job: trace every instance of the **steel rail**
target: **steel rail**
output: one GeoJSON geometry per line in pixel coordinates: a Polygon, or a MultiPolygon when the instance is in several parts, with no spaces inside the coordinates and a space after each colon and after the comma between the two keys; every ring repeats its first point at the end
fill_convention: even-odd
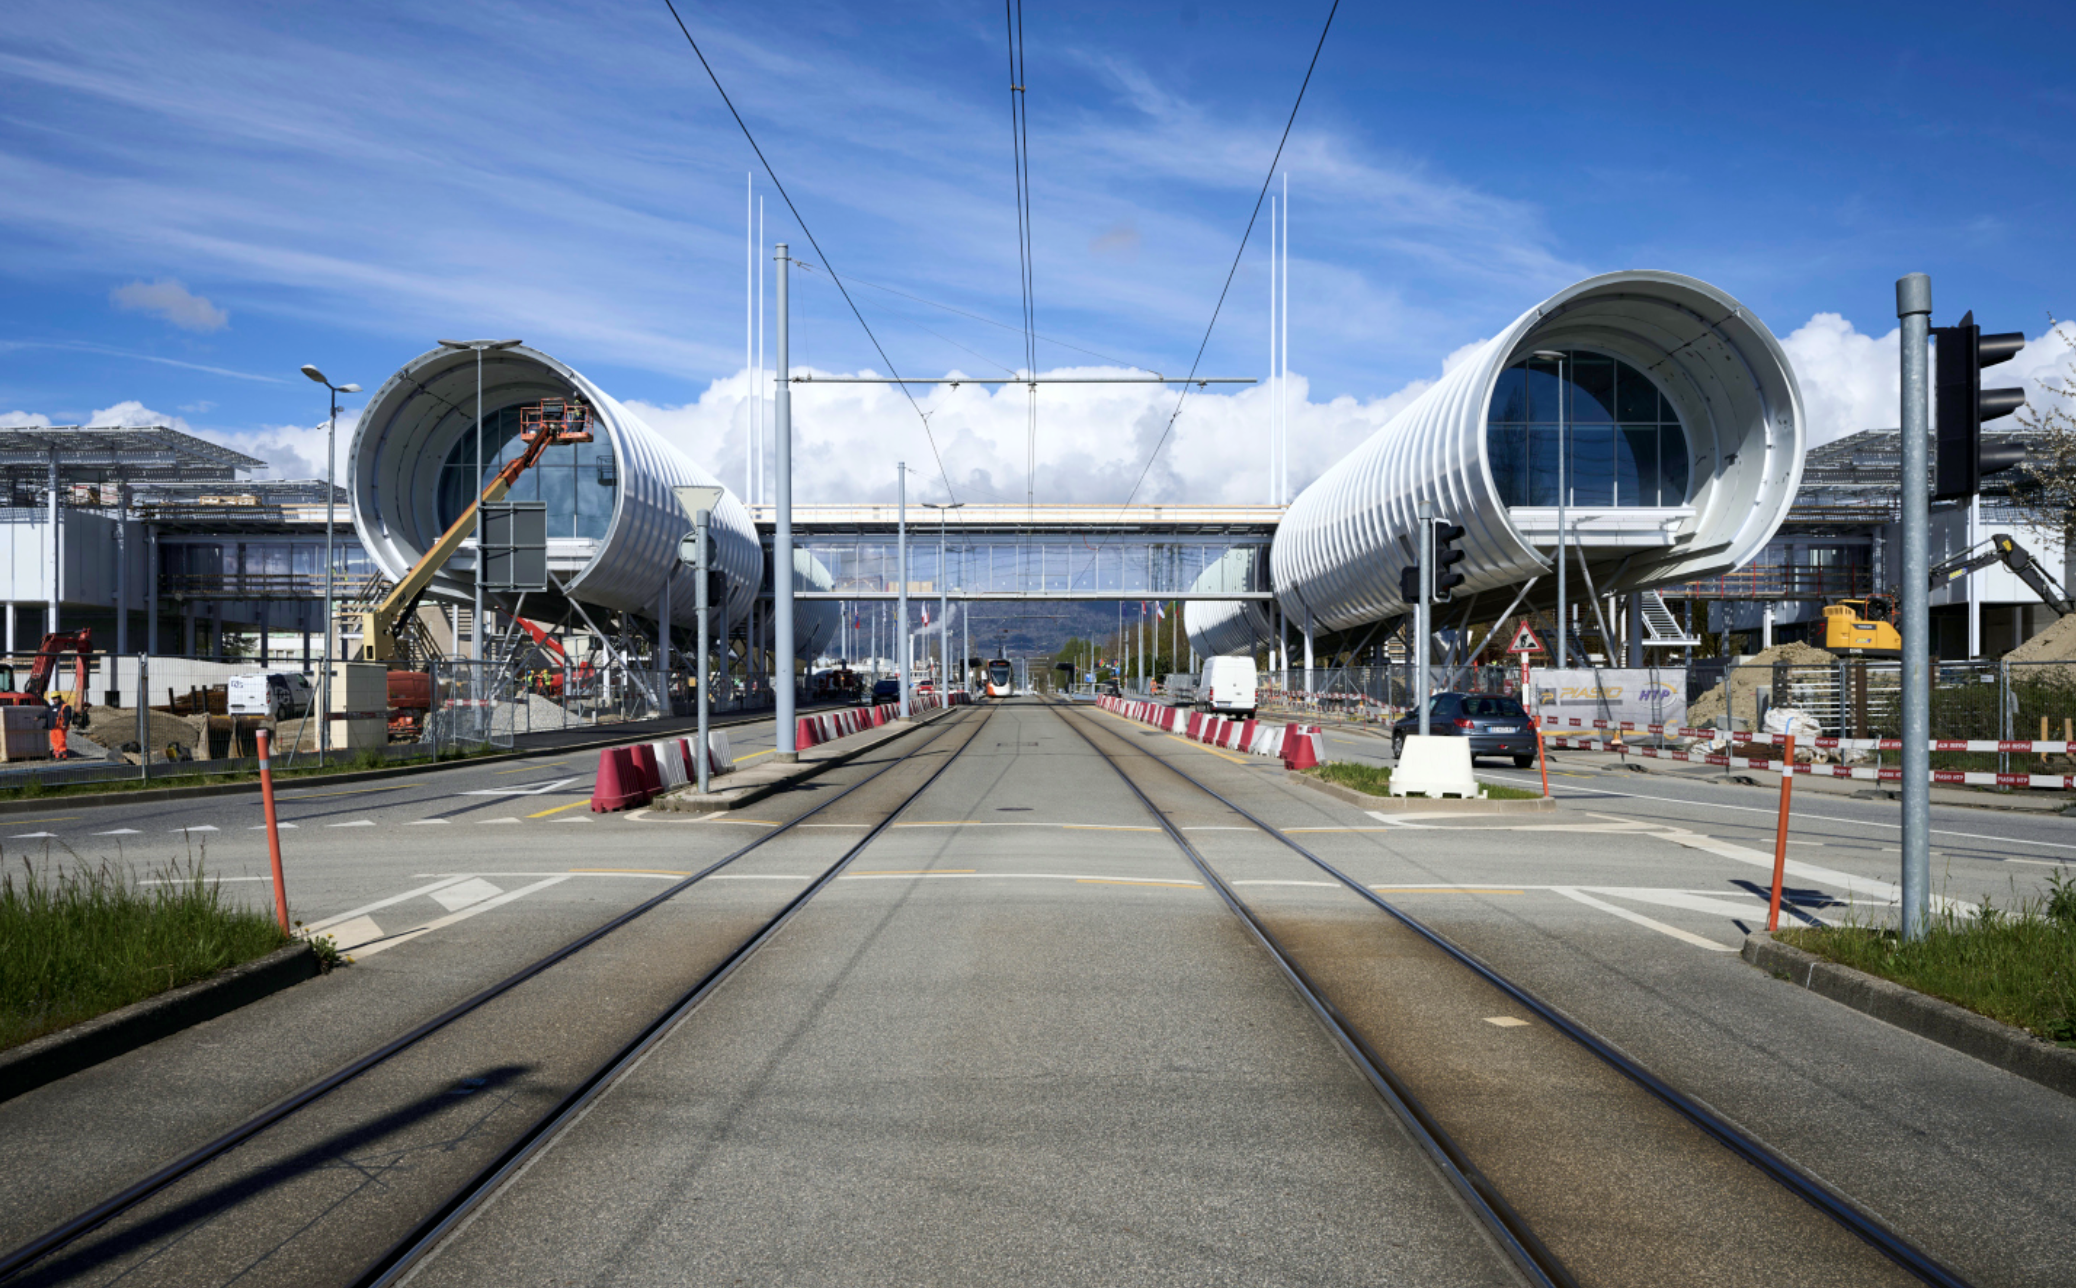
{"type": "Polygon", "coordinates": [[[1969,1282],[1760,1140],[1731,1123],[1703,1103],[1683,1093],[1580,1024],[1485,963],[1243,807],[1165,759],[1149,754],[1145,757],[1213,799],[1321,869],[1368,902],[1390,916],[1654,1096],[1714,1140],[1837,1223],[1921,1282],[1943,1288],[1971,1288],[1969,1282]]]}
{"type": "Polygon", "coordinates": [[[1548,1288],[1579,1288],[1575,1278],[1390,1066],[1168,817],[1151,800],[1111,754],[1103,750],[1077,723],[1062,716],[1062,723],[1084,741],[1110,767],[1216,893],[1269,954],[1302,1000],[1307,1004],[1499,1246],[1500,1251],[1533,1283],[1548,1288]]]}
{"type": "Polygon", "coordinates": [[[492,1194],[575,1121],[589,1105],[646,1055],[834,879],[912,804],[981,736],[995,712],[989,709],[971,735],[899,803],[815,879],[667,1010],[541,1117],[413,1231],[393,1245],[354,1281],[355,1288],[384,1288],[399,1281],[492,1194]]]}
{"type": "MultiPolygon", "coordinates": [[[[807,821],[893,769],[902,760],[896,759],[797,817],[786,822],[660,892],[327,1075],[286,1096],[231,1129],[160,1168],[107,1199],[0,1257],[0,1281],[8,1280],[74,1242],[211,1161],[372,1068],[651,911],[703,879],[807,821]]],[[[926,750],[951,732],[948,726],[916,750],[926,750]]]]}

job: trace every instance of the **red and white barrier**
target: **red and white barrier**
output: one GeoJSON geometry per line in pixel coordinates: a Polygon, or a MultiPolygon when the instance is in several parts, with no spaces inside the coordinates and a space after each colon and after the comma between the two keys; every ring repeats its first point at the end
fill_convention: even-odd
{"type": "Polygon", "coordinates": [[[1255,719],[1237,720],[1218,715],[1105,696],[1096,699],[1099,708],[1176,734],[1204,744],[1271,758],[1280,758],[1291,766],[1294,753],[1300,768],[1318,764],[1323,758],[1324,747],[1319,725],[1274,726],[1255,719]]]}
{"type": "MultiPolygon", "coordinates": [[[[1768,758],[1650,748],[1638,748],[1601,740],[1549,737],[1544,741],[1549,748],[1621,753],[1633,756],[1779,773],[1784,771],[1798,775],[1890,782],[1902,782],[1902,768],[1805,764],[1785,767],[1782,761],[1768,758]]],[[[1933,784],[2010,787],[2051,790],[2076,790],[2076,775],[1952,770],[1932,770],[1929,777],[1933,784]]],[[[2020,744],[1934,742],[1934,750],[2015,750],[2020,744]]],[[[1772,736],[1735,735],[1740,739],[1752,742],[1770,741],[1772,736]]],[[[1846,740],[1848,746],[1875,740],[1846,740]]],[[[2038,742],[2026,745],[2040,747],[2052,745],[2038,742]]]]}
{"type": "MultiPolygon", "coordinates": [[[[1712,740],[1726,736],[1739,743],[1779,745],[1787,735],[1767,732],[1727,731],[1713,727],[1690,727],[1598,720],[1588,721],[1575,717],[1564,720],[1548,719],[1543,722],[1543,729],[1582,728],[1712,740]]],[[[2072,742],[2065,740],[1932,739],[1928,745],[1932,751],[2023,754],[2071,754],[2072,742]]],[[[1899,751],[1904,747],[1900,738],[1879,738],[1797,737],[1797,745],[1825,749],[1867,751],[1899,751]]]]}

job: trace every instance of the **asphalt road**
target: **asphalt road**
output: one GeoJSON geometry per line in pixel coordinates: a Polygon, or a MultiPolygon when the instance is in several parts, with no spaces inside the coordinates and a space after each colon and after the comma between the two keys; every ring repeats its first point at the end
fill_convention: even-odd
{"type": "MultiPolygon", "coordinates": [[[[1490,1243],[1245,933],[1106,766],[1046,708],[1004,703],[938,782],[835,883],[429,1261],[420,1282],[1511,1282],[1490,1243]]],[[[0,1239],[13,1243],[273,1098],[879,769],[889,778],[804,825],[568,972],[247,1159],[243,1169],[152,1214],[196,1252],[180,1282],[317,1282],[388,1228],[441,1169],[567,1079],[846,846],[948,747],[912,757],[928,730],[725,822],[583,811],[593,757],[454,769],[339,797],[322,788],[283,794],[290,890],[299,915],[364,943],[354,966],[0,1106],[0,1239]]],[[[1769,978],[1735,958],[1743,928],[1761,920],[1773,825],[1761,792],[1622,774],[1561,775],[1555,816],[1375,816],[1288,780],[1279,767],[1102,716],[1119,738],[1200,776],[1771,1144],[1979,1283],[2065,1284],[2076,1259],[2076,1102],[1769,978]]],[[[1735,1170],[1678,1170],[1694,1153],[1607,1092],[1567,1127],[1586,1165],[1514,1178],[1563,1198],[1574,1247],[1619,1245],[1602,1282],[1886,1283],[1782,1208],[1735,1170]],[[1633,1190],[1700,1175],[1745,1194],[1667,1276],[1649,1277],[1666,1226],[1624,1221],[1633,1190]],[[1608,1158],[1643,1170],[1606,1180],[1608,1158]]],[[[1451,1105],[1465,1131],[1505,1142],[1532,1129],[1500,1092],[1523,1078],[1570,1086],[1537,1032],[1505,1024],[1387,933],[1380,914],[1327,897],[1302,862],[1221,809],[1181,791],[1155,800],[1284,919],[1435,1085],[1487,1089],[1451,1105]]],[[[6,848],[172,857],[205,839],[212,872],[264,876],[252,797],[113,808],[11,829],[6,848]]],[[[1893,897],[1879,803],[1827,800],[1793,830],[1795,904],[1814,918],[1893,897]]],[[[1953,898],[2039,881],[2065,821],[1947,810],[1953,898]]],[[[144,1275],[162,1263],[122,1254],[75,1262],[78,1282],[144,1275]]],[[[1705,1186],[1668,1206],[1708,1213],[1705,1186]]]]}

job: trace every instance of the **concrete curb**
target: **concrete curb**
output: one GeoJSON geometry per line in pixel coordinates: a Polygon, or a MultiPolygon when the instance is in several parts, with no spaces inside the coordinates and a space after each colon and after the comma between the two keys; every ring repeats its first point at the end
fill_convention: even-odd
{"type": "Polygon", "coordinates": [[[2064,1094],[2076,1096],[2076,1049],[2058,1046],[1954,1004],[1822,958],[1758,932],[1748,936],[1739,954],[1746,962],[1846,1006],[2064,1094]]]}
{"type": "MultiPolygon", "coordinates": [[[[276,779],[276,791],[287,791],[302,785],[364,782],[475,765],[486,765],[652,740],[645,733],[664,737],[689,731],[675,726],[687,717],[675,717],[670,728],[641,730],[610,726],[623,732],[600,740],[499,753],[459,760],[276,779]]],[[[64,808],[182,800],[259,791],[257,777],[245,782],[133,789],[115,792],[55,794],[36,798],[0,800],[0,815],[64,808]]],[[[712,728],[734,728],[771,718],[767,713],[727,724],[713,723],[712,728]]],[[[222,772],[257,772],[255,759],[250,769],[230,769],[222,772]]]]}
{"type": "Polygon", "coordinates": [[[319,974],[318,959],[308,942],[298,942],[200,981],[164,992],[0,1053],[0,1101],[4,1101],[280,991],[319,974]]]}
{"type": "Polygon", "coordinates": [[[647,809],[702,814],[729,812],[762,800],[782,790],[788,789],[889,743],[907,733],[938,721],[961,707],[949,706],[854,736],[863,740],[856,746],[839,748],[831,742],[832,755],[802,761],[761,783],[709,793],[705,799],[698,799],[696,785],[674,789],[651,804],[647,809]]]}
{"type": "Polygon", "coordinates": [[[1533,800],[1505,800],[1378,796],[1306,775],[1300,771],[1285,771],[1286,778],[1341,801],[1367,809],[1378,809],[1391,812],[1416,810],[1422,812],[1442,811],[1475,814],[1527,812],[1539,812],[1555,809],[1555,798],[1537,798],[1533,800]]]}

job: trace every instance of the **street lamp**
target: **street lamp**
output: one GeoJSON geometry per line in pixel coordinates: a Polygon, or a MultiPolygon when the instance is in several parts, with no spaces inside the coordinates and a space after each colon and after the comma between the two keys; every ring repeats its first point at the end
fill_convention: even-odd
{"type": "Polygon", "coordinates": [[[1567,571],[1565,550],[1568,513],[1565,429],[1565,366],[1567,355],[1561,351],[1539,350],[1532,355],[1537,361],[1553,362],[1557,365],[1558,433],[1558,519],[1557,568],[1557,669],[1568,668],[1567,571]]]}
{"type": "Polygon", "coordinates": [[[948,693],[949,688],[948,643],[948,581],[946,577],[946,550],[945,525],[947,510],[963,508],[964,502],[935,503],[923,502],[926,507],[936,509],[940,519],[940,536],[936,574],[936,578],[940,591],[940,683],[948,693]]]}
{"type": "Polygon", "coordinates": [[[323,764],[328,751],[330,716],[330,685],[334,664],[333,649],[336,626],[334,615],[334,584],[335,432],[339,393],[359,393],[362,389],[356,382],[334,387],[317,367],[306,363],[299,370],[311,380],[326,386],[330,395],[326,463],[326,529],[324,591],[324,622],[325,636],[323,670],[320,682],[319,764],[323,764]]]}
{"type": "Polygon", "coordinates": [[[481,663],[484,632],[483,551],[483,519],[480,500],[483,458],[483,415],[482,360],[485,351],[510,349],[521,345],[520,339],[459,341],[441,339],[437,344],[446,349],[475,352],[477,383],[475,441],[475,480],[478,491],[474,529],[476,544],[473,609],[470,650],[471,660],[481,663]]]}

